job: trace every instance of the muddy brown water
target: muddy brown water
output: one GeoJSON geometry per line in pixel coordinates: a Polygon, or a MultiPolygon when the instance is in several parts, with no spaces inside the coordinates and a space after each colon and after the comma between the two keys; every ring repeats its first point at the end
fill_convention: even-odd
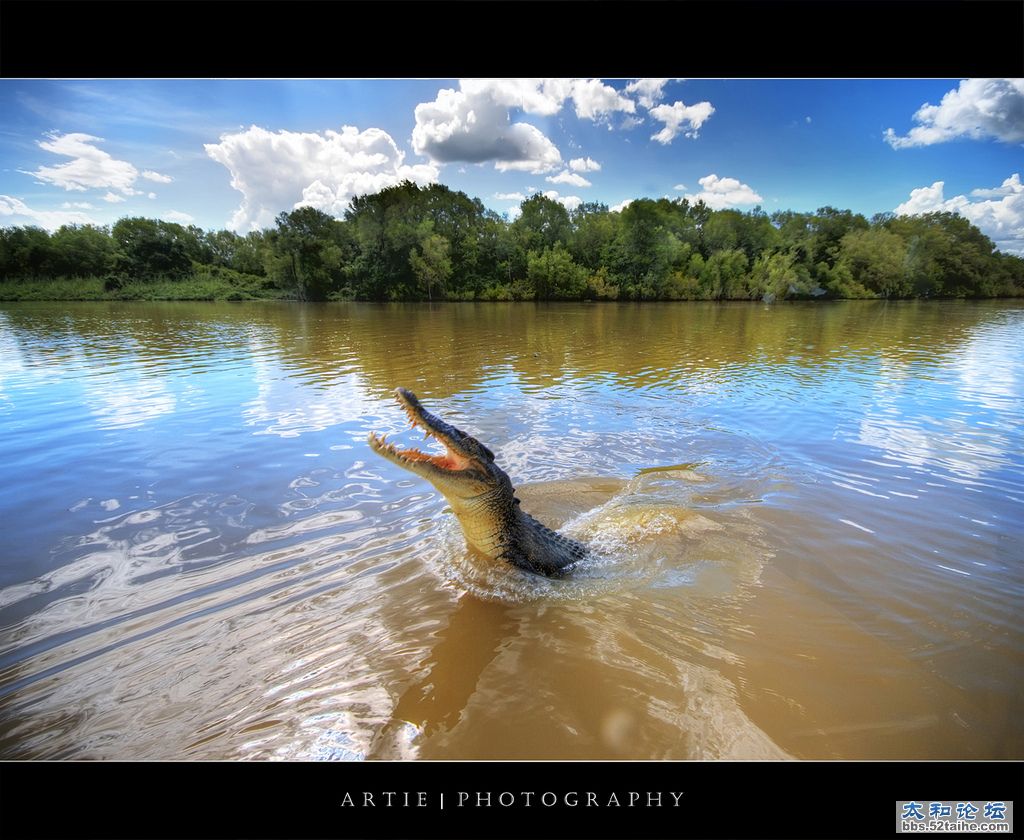
{"type": "Polygon", "coordinates": [[[376,758],[1023,758],[1024,721],[1024,307],[1016,303],[898,303],[566,305],[5,304],[0,309],[0,756],[7,758],[371,759],[376,758]],[[444,501],[430,485],[369,452],[370,429],[414,442],[389,392],[398,384],[416,391],[427,407],[486,442],[520,489],[524,508],[590,544],[594,556],[568,579],[548,582],[469,554],[444,501]]]}

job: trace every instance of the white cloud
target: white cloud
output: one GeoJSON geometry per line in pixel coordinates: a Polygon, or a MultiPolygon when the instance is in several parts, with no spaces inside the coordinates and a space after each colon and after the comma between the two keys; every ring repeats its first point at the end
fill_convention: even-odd
{"type": "Polygon", "coordinates": [[[204,145],[208,156],[226,167],[231,174],[231,186],[242,193],[244,199],[228,224],[237,231],[272,226],[276,214],[302,206],[312,206],[336,216],[341,216],[353,196],[378,191],[406,179],[425,184],[437,180],[438,168],[432,165],[404,165],[405,156],[388,133],[375,127],[362,131],[352,126],[345,126],[339,131],[313,132],[269,131],[256,125],[243,131],[222,135],[219,143],[204,145]]]}
{"type": "Polygon", "coordinates": [[[507,108],[517,108],[527,113],[550,117],[560,112],[566,101],[571,99],[577,116],[584,119],[597,120],[615,112],[634,113],[635,107],[634,102],[598,79],[540,79],[523,78],[519,79],[460,79],[460,92],[472,98],[485,98],[507,108]]]}
{"type": "Polygon", "coordinates": [[[569,161],[569,168],[576,172],[588,172],[601,170],[601,164],[588,157],[586,158],[576,158],[569,161]]]}
{"type": "Polygon", "coordinates": [[[581,175],[568,170],[564,170],[556,176],[549,176],[544,179],[552,183],[562,183],[579,187],[589,187],[593,184],[581,175]]]}
{"type": "Polygon", "coordinates": [[[24,224],[34,224],[50,230],[55,230],[64,224],[97,224],[94,220],[84,213],[76,211],[55,211],[35,210],[19,199],[6,195],[0,195],[0,217],[5,223],[24,224]],[[28,220],[27,222],[18,220],[28,220]]]}
{"type": "Polygon", "coordinates": [[[674,185],[673,189],[677,191],[684,191],[689,188],[683,184],[682,183],[674,185]]]}
{"type": "Polygon", "coordinates": [[[571,82],[571,93],[577,116],[584,119],[597,120],[615,112],[635,113],[636,105],[632,100],[622,95],[612,87],[603,83],[598,79],[578,79],[571,82]]]}
{"type": "Polygon", "coordinates": [[[495,193],[494,198],[498,200],[518,201],[522,201],[526,198],[522,193],[516,192],[512,192],[510,193],[495,193]]]}
{"type": "Polygon", "coordinates": [[[670,79],[662,79],[647,78],[635,80],[627,85],[624,91],[628,94],[635,94],[638,102],[642,107],[650,109],[663,98],[663,87],[670,79]]]}
{"type": "Polygon", "coordinates": [[[898,215],[915,215],[943,210],[943,193],[944,181],[935,181],[932,186],[913,189],[909,199],[896,207],[893,211],[898,215]]]}
{"type": "Polygon", "coordinates": [[[72,209],[93,210],[98,209],[88,202],[63,202],[61,206],[64,209],[72,209]]]}
{"type": "Polygon", "coordinates": [[[812,118],[809,116],[805,116],[805,122],[808,124],[812,123],[812,118]]]}
{"type": "Polygon", "coordinates": [[[122,196],[116,194],[112,192],[108,192],[103,196],[103,200],[111,203],[115,203],[124,202],[126,199],[122,196]]]}
{"type": "Polygon", "coordinates": [[[171,183],[173,179],[169,176],[150,170],[145,170],[141,173],[141,177],[148,180],[159,183],[171,183]]]}
{"type": "Polygon", "coordinates": [[[671,105],[663,104],[650,109],[650,115],[665,124],[663,128],[650,138],[666,145],[682,132],[687,138],[696,138],[702,125],[714,114],[715,109],[710,102],[704,101],[688,106],[679,100],[671,105]]]}
{"type": "Polygon", "coordinates": [[[610,212],[621,212],[632,203],[633,203],[633,199],[626,199],[621,202],[609,208],[610,212]]]}
{"type": "Polygon", "coordinates": [[[575,209],[582,203],[582,199],[577,196],[561,196],[556,190],[547,190],[542,194],[546,197],[562,204],[567,210],[571,211],[575,209]]]}
{"type": "Polygon", "coordinates": [[[544,117],[555,116],[571,99],[577,118],[601,122],[614,113],[632,114],[637,109],[634,101],[598,79],[461,79],[458,89],[441,89],[433,101],[417,104],[412,138],[413,150],[437,163],[465,162],[474,163],[493,161],[499,171],[525,171],[537,174],[553,171],[563,165],[560,151],[542,131],[530,123],[512,120],[510,108],[544,117]]]}
{"type": "Polygon", "coordinates": [[[152,199],[156,199],[157,195],[153,192],[149,192],[147,195],[148,198],[152,200],[152,199]]]}
{"type": "Polygon", "coordinates": [[[572,93],[573,81],[566,79],[541,79],[522,78],[518,79],[460,79],[460,90],[471,97],[484,96],[502,106],[520,109],[528,113],[544,116],[553,116],[561,110],[566,99],[572,93]]]}
{"type": "Polygon", "coordinates": [[[140,172],[130,163],[116,159],[93,144],[104,142],[102,138],[82,133],[62,134],[55,132],[46,135],[47,139],[38,141],[39,147],[46,151],[73,159],[65,163],[52,166],[42,166],[32,172],[26,172],[41,182],[53,184],[69,191],[84,191],[88,189],[116,189],[127,195],[134,194],[132,187],[140,172]]]}
{"type": "Polygon", "coordinates": [[[886,130],[884,139],[895,149],[932,145],[964,137],[976,140],[993,138],[1006,143],[1024,143],[1024,79],[968,79],[960,82],[959,88],[946,92],[939,105],[925,104],[912,116],[916,124],[905,137],[898,136],[892,128],[886,130]]]}
{"type": "Polygon", "coordinates": [[[499,171],[517,170],[538,173],[553,170],[562,163],[561,154],[552,142],[535,126],[522,122],[511,123],[508,107],[519,107],[529,112],[550,115],[560,109],[565,97],[561,89],[538,80],[461,80],[459,90],[441,89],[434,101],[416,105],[412,142],[414,151],[438,163],[461,162],[479,163],[492,160],[499,171]]]}
{"type": "Polygon", "coordinates": [[[1006,179],[1000,187],[988,189],[982,188],[975,189],[971,191],[971,195],[975,197],[986,198],[993,198],[1019,194],[1021,191],[1021,182],[1019,173],[1015,173],[1010,178],[1006,179]]]}
{"type": "Polygon", "coordinates": [[[161,214],[161,218],[167,221],[180,223],[183,224],[190,224],[194,222],[195,218],[189,214],[179,211],[171,210],[161,214]]]}
{"type": "Polygon", "coordinates": [[[756,204],[764,199],[750,187],[733,178],[720,178],[715,174],[710,174],[699,179],[698,182],[702,188],[701,192],[694,194],[686,194],[686,198],[691,202],[702,201],[710,208],[716,210],[730,208],[743,205],[756,204]]]}
{"type": "Polygon", "coordinates": [[[917,215],[932,212],[956,212],[970,221],[994,241],[999,249],[1005,252],[1024,255],[1024,186],[1021,182],[1019,174],[1015,173],[1004,181],[999,188],[973,190],[971,195],[982,200],[972,201],[965,195],[958,195],[948,199],[944,199],[944,181],[936,181],[930,186],[912,190],[909,199],[895,208],[896,215],[917,215]]]}

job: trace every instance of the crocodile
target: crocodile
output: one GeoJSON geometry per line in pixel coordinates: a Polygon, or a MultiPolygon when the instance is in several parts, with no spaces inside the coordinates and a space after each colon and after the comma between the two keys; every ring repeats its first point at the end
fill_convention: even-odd
{"type": "Polygon", "coordinates": [[[415,448],[402,450],[387,442],[386,436],[371,432],[367,440],[372,450],[396,464],[431,482],[445,497],[458,520],[468,545],[490,558],[510,563],[519,568],[535,574],[551,577],[562,577],[589,554],[585,546],[547,527],[522,509],[509,476],[496,464],[493,452],[474,437],[444,421],[423,408],[415,394],[405,388],[397,388],[394,393],[396,400],[405,411],[413,427],[424,430],[425,439],[433,439],[445,446],[444,454],[432,455],[415,448]]]}

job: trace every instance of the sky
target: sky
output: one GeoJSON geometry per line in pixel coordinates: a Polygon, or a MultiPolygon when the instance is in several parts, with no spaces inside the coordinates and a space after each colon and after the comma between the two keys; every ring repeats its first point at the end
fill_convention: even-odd
{"type": "Polygon", "coordinates": [[[424,184],[437,181],[482,200],[486,206],[513,219],[522,200],[539,191],[572,208],[586,200],[619,209],[635,197],[702,199],[714,208],[812,211],[827,205],[860,213],[956,211],[974,222],[1006,252],[1024,254],[1024,79],[830,80],[588,79],[340,80],[31,80],[0,79],[0,226],[33,224],[53,230],[63,224],[110,224],[125,216],[141,216],[242,232],[272,226],[276,214],[309,204],[341,218],[351,198],[409,179],[424,184]]]}

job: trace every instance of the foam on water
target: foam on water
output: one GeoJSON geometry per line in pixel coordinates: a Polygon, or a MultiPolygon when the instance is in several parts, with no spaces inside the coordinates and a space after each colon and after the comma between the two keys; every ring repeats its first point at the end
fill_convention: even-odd
{"type": "MultiPolygon", "coordinates": [[[[732,596],[757,582],[761,567],[769,555],[749,509],[719,496],[724,482],[688,466],[643,470],[630,481],[621,481],[618,490],[601,504],[574,513],[559,525],[561,532],[583,543],[590,550],[587,558],[572,567],[564,578],[552,579],[526,572],[506,563],[495,562],[467,548],[456,519],[451,515],[442,530],[444,541],[442,576],[452,585],[480,597],[512,603],[536,601],[582,601],[622,591],[649,587],[686,589],[690,598],[732,596]]],[[[608,493],[608,479],[584,478],[527,486],[519,491],[530,511],[547,523],[559,526],[551,511],[561,506],[560,514],[583,504],[596,485],[608,493]]]]}

